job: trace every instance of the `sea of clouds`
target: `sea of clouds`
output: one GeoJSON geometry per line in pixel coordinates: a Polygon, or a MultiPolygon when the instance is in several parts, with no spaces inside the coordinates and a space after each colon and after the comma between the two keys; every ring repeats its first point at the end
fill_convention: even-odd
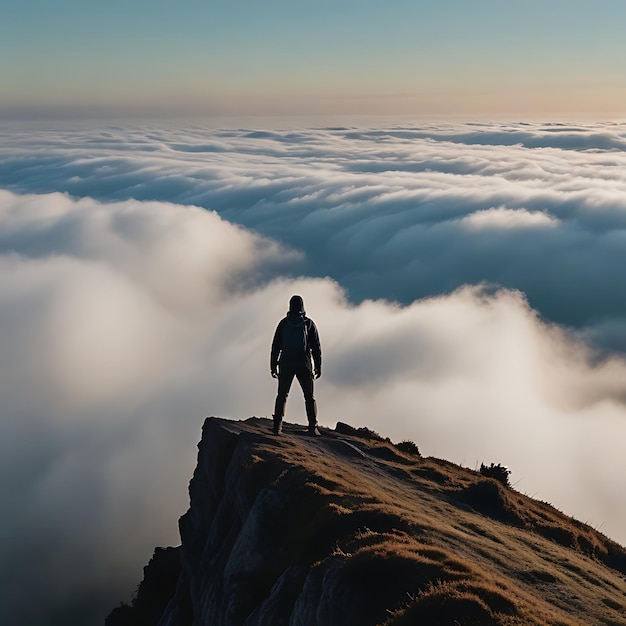
{"type": "MultiPolygon", "coordinates": [[[[431,125],[376,128],[320,128],[273,130],[141,127],[55,128],[50,126],[0,127],[0,463],[3,515],[0,521],[0,622],[26,624],[96,623],[135,586],[154,546],[178,543],[176,522],[187,506],[186,493],[204,415],[242,418],[271,413],[276,382],[269,377],[269,343],[291,295],[299,292],[320,331],[325,367],[317,388],[321,424],[332,427],[339,420],[369,427],[395,440],[412,439],[424,453],[476,467],[483,461],[509,465],[516,488],[547,501],[625,544],[626,503],[620,483],[626,469],[622,446],[626,436],[626,130],[625,125],[431,125]]],[[[287,420],[305,422],[301,396],[296,388],[289,401],[287,420]]]]}

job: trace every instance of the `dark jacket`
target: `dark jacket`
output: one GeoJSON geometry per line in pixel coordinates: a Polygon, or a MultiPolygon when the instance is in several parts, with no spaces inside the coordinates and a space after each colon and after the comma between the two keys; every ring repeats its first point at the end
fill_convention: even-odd
{"type": "Polygon", "coordinates": [[[321,347],[318,332],[315,323],[309,318],[302,314],[288,313],[286,317],[281,320],[278,325],[275,332],[271,348],[270,363],[271,370],[274,371],[279,363],[292,367],[300,367],[304,366],[311,370],[311,355],[312,357],[316,373],[321,371],[321,347]],[[307,352],[302,361],[297,363],[293,362],[286,362],[282,348],[283,327],[292,321],[294,322],[303,320],[307,330],[307,352]]]}

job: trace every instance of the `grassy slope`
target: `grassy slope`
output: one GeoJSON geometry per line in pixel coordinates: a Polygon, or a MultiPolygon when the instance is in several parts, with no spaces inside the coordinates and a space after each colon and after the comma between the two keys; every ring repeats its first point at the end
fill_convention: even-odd
{"type": "MultiPolygon", "coordinates": [[[[375,620],[390,625],[421,623],[499,625],[553,624],[557,625],[626,624],[626,551],[595,530],[563,514],[547,504],[532,499],[468,469],[441,460],[402,453],[388,441],[347,436],[324,430],[324,437],[314,438],[302,436],[303,427],[287,424],[281,438],[260,437],[250,462],[262,466],[279,458],[291,467],[301,467],[306,474],[307,487],[314,495],[315,506],[306,521],[310,528],[293,531],[316,539],[319,546],[334,545],[333,554],[345,561],[343,586],[346,594],[357,588],[361,602],[369,596],[389,597],[386,613],[375,620]]],[[[270,432],[270,421],[253,418],[236,424],[242,430],[258,434],[270,432]]]]}

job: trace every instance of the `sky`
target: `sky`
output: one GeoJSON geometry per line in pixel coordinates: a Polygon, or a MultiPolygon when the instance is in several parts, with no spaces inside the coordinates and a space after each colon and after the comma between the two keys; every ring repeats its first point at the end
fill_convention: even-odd
{"type": "MultiPolygon", "coordinates": [[[[0,123],[0,501],[0,622],[25,624],[98,624],[119,601],[129,600],[156,545],[178,545],[177,519],[188,507],[187,492],[204,418],[211,415],[236,419],[271,415],[276,387],[268,369],[271,338],[292,294],[300,294],[321,335],[324,366],[316,388],[320,424],[332,428],[338,420],[370,428],[395,441],[413,440],[423,453],[477,469],[482,462],[508,465],[514,488],[551,504],[624,544],[626,523],[623,441],[626,437],[626,187],[626,125],[619,123],[414,123],[286,128],[138,125],[76,123],[0,123]]],[[[306,425],[303,400],[295,388],[287,403],[287,421],[306,425]]]]}
{"type": "Polygon", "coordinates": [[[497,0],[418,2],[408,0],[370,1],[345,0],[308,3],[280,0],[223,2],[152,0],[89,2],[82,0],[4,0],[0,5],[0,114],[1,118],[297,115],[386,115],[540,117],[622,117],[626,104],[626,88],[623,81],[626,47],[621,28],[626,18],[626,6],[619,0],[562,0],[517,2],[497,0]]]}

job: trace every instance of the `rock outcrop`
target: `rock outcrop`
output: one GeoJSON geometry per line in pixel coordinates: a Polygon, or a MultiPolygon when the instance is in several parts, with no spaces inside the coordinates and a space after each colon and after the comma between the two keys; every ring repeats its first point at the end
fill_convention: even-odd
{"type": "Polygon", "coordinates": [[[255,418],[240,422],[207,417],[199,447],[198,464],[190,484],[190,508],[180,521],[181,547],[156,551],[132,606],[119,607],[107,618],[107,626],[236,626],[347,626],[427,624],[473,626],[626,624],[626,550],[589,527],[490,478],[442,460],[421,457],[415,444],[394,445],[368,430],[342,426],[338,432],[324,429],[322,437],[306,437],[303,427],[287,424],[281,437],[272,436],[270,420],[255,418]]]}

